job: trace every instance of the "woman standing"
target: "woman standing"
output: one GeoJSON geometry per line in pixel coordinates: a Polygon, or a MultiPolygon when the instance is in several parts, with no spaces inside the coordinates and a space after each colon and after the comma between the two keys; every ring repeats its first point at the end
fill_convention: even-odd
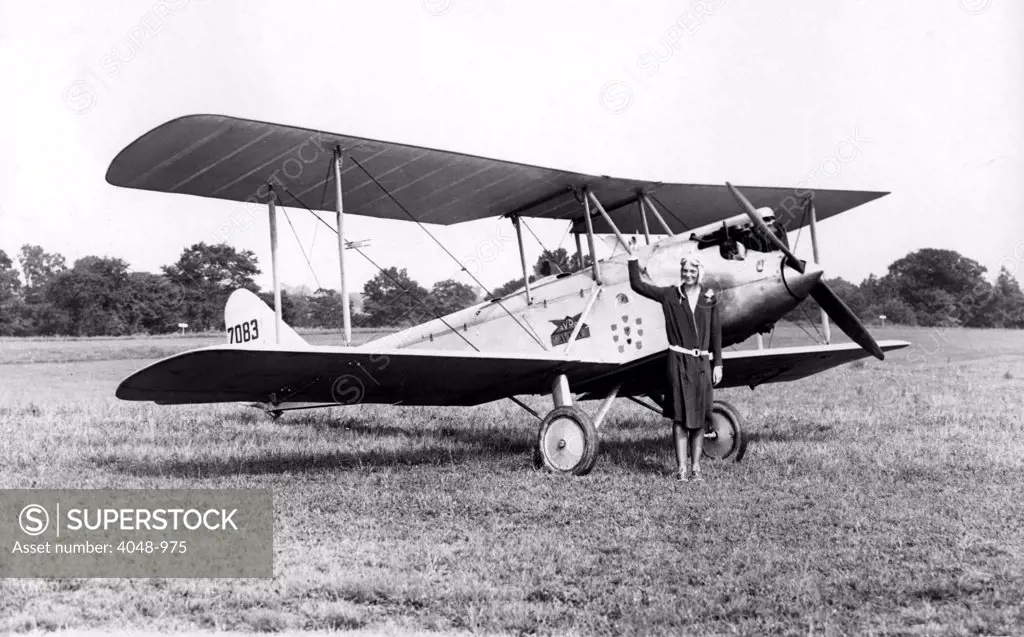
{"type": "Polygon", "coordinates": [[[631,288],[637,293],[661,304],[666,324],[666,331],[669,345],[667,390],[664,403],[664,416],[673,420],[673,435],[678,467],[676,478],[681,481],[693,480],[703,481],[700,468],[704,431],[713,408],[713,387],[722,379],[721,328],[715,293],[709,288],[702,288],[703,267],[696,254],[684,256],[680,263],[681,285],[661,287],[642,282],[637,259],[628,261],[631,288]]]}

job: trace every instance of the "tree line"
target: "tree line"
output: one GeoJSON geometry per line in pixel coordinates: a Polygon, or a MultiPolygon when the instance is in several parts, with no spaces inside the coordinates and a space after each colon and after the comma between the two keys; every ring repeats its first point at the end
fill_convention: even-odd
{"type": "MultiPolygon", "coordinates": [[[[185,249],[175,263],[163,266],[160,273],[132,272],[124,260],[111,257],[88,256],[77,260],[69,268],[63,255],[47,252],[40,246],[24,245],[16,256],[17,263],[0,250],[0,336],[68,335],[82,336],[172,333],[185,323],[190,331],[223,330],[223,308],[230,293],[239,288],[251,290],[272,306],[272,291],[261,291],[254,278],[261,273],[255,253],[223,244],[197,243],[185,249]]],[[[363,287],[363,311],[353,315],[353,325],[373,327],[409,325],[468,307],[479,299],[475,288],[450,279],[437,282],[428,290],[410,278],[406,270],[390,267],[369,280],[363,287]]],[[[343,319],[341,295],[335,290],[319,289],[312,293],[282,291],[282,311],[284,320],[294,327],[341,328],[343,319]]]]}
{"type": "MultiPolygon", "coordinates": [[[[230,293],[239,288],[251,289],[272,306],[272,292],[260,290],[254,279],[261,273],[255,253],[223,244],[197,243],[185,249],[176,262],[162,267],[160,273],[133,272],[122,258],[85,256],[69,267],[61,254],[47,252],[40,246],[24,245],[14,260],[0,250],[0,336],[62,335],[83,336],[171,333],[186,323],[190,331],[223,330],[223,308],[230,293]]],[[[883,277],[870,276],[857,286],[838,277],[827,282],[863,321],[875,323],[882,314],[888,322],[909,325],[962,325],[972,327],[1024,327],[1024,294],[1012,273],[1004,266],[991,284],[985,277],[986,268],[954,251],[930,249],[915,251],[892,263],[883,277]]],[[[521,276],[483,294],[475,287],[450,279],[437,282],[428,289],[417,283],[404,268],[388,267],[363,285],[361,310],[353,315],[354,327],[401,327],[413,325],[471,306],[482,298],[504,297],[525,285],[521,276]]],[[[310,293],[302,289],[282,292],[283,320],[297,328],[342,328],[342,299],[338,291],[322,288],[310,293]]],[[[590,265],[563,249],[544,252],[534,265],[531,280],[559,272],[573,272],[590,265]]],[[[818,320],[819,313],[811,299],[786,317],[791,320],[818,320]]]]}
{"type": "MultiPolygon", "coordinates": [[[[889,265],[887,273],[880,277],[872,275],[857,285],[840,278],[828,279],[827,283],[861,320],[867,323],[885,322],[913,326],[954,326],[1000,328],[1024,328],[1024,293],[1012,272],[1003,264],[993,283],[985,278],[986,268],[976,261],[951,250],[926,248],[910,253],[889,265]]],[[[786,316],[791,320],[820,321],[820,310],[812,298],[786,316]]]]}

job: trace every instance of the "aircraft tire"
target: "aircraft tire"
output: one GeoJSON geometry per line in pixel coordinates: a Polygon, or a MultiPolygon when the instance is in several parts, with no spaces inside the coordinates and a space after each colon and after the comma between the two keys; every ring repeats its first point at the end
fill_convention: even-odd
{"type": "Polygon", "coordinates": [[[534,464],[539,468],[545,468],[557,474],[583,476],[591,471],[596,462],[599,444],[599,435],[590,417],[583,411],[575,407],[563,406],[554,409],[546,415],[539,427],[537,443],[534,453],[534,464]]]}
{"type": "Polygon", "coordinates": [[[733,457],[735,462],[742,460],[746,450],[746,441],[743,435],[743,422],[739,411],[727,401],[717,400],[713,404],[712,415],[713,430],[709,430],[705,437],[702,456],[714,460],[725,460],[733,457]],[[709,438],[708,434],[716,434],[709,438]]]}

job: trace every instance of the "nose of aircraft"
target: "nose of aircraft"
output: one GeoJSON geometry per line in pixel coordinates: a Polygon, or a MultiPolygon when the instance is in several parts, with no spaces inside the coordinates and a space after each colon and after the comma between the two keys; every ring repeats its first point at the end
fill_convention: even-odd
{"type": "Polygon", "coordinates": [[[819,265],[808,263],[805,266],[805,270],[802,274],[796,270],[788,266],[782,267],[782,274],[784,283],[789,293],[796,298],[802,300],[808,296],[814,286],[822,276],[824,271],[819,265]]]}

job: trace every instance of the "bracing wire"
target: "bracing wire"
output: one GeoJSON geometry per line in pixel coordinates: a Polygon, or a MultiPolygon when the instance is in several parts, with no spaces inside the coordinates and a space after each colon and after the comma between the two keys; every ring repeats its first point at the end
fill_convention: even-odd
{"type": "MultiPolygon", "coordinates": [[[[812,319],[807,310],[805,305],[802,302],[800,306],[804,315],[807,320],[811,325],[820,338],[823,343],[824,341],[824,336],[818,328],[812,319]]],[[[813,339],[813,335],[811,338],[813,339]]]]}
{"type": "MultiPolygon", "coordinates": [[[[412,293],[393,277],[384,269],[358,247],[352,246],[352,248],[365,259],[405,294],[423,306],[430,314],[439,320],[450,330],[457,335],[476,351],[481,351],[461,333],[446,321],[424,301],[412,293]]],[[[337,230],[315,212],[304,205],[296,196],[286,189],[287,194],[302,205],[324,225],[337,234],[337,230]]]]}
{"type": "Polygon", "coordinates": [[[653,194],[649,194],[650,199],[658,204],[662,210],[666,212],[684,228],[684,230],[689,231],[691,228],[680,219],[671,209],[666,206],[653,194]]]}
{"type": "Polygon", "coordinates": [[[314,279],[318,289],[323,287],[320,283],[311,262],[310,258],[307,254],[303,246],[286,208],[283,208],[284,215],[292,231],[298,245],[314,279]]]}
{"type": "MultiPolygon", "coordinates": [[[[482,351],[472,343],[465,335],[450,324],[423,300],[413,294],[359,248],[353,245],[352,248],[372,265],[407,295],[415,301],[421,304],[429,313],[442,322],[447,328],[458,336],[477,352],[482,351]]],[[[323,224],[337,235],[339,231],[328,223],[314,211],[307,206],[285,186],[284,192],[293,200],[309,212],[323,224]]]]}
{"type": "MultiPolygon", "coordinates": [[[[801,302],[800,308],[804,313],[804,317],[807,318],[807,321],[818,335],[821,336],[821,333],[818,328],[811,319],[811,315],[807,313],[807,309],[801,302]]],[[[803,323],[796,321],[797,327],[804,331],[804,332],[810,339],[816,343],[817,339],[805,328],[803,323]]],[[[820,338],[824,341],[824,336],[820,338]]]]}
{"type": "Polygon", "coordinates": [[[803,211],[800,222],[800,225],[797,232],[797,236],[791,251],[795,254],[797,247],[799,243],[806,218],[808,208],[807,208],[806,204],[803,208],[803,211]]]}
{"type": "MultiPolygon", "coordinates": [[[[327,191],[333,172],[333,166],[331,162],[328,162],[323,187],[321,198],[320,208],[323,208],[325,203],[327,191]]],[[[314,225],[313,235],[311,239],[310,250],[310,254],[312,254],[317,232],[318,226],[314,225]]]]}
{"type": "Polygon", "coordinates": [[[566,228],[556,248],[556,250],[562,247],[566,238],[573,226],[573,222],[570,220],[566,227],[566,228]]]}
{"type": "Polygon", "coordinates": [[[310,258],[312,257],[313,252],[317,235],[317,233],[319,226],[314,224],[309,250],[310,258]]]}
{"type": "MultiPolygon", "coordinates": [[[[494,296],[492,292],[464,266],[458,258],[432,233],[386,188],[354,157],[350,156],[350,160],[366,174],[368,178],[376,184],[395,204],[401,210],[443,250],[472,280],[490,296],[494,296]]],[[[493,302],[501,307],[512,320],[524,330],[544,351],[548,350],[547,346],[510,311],[505,306],[499,299],[493,302]]]]}
{"type": "Polygon", "coordinates": [[[525,227],[538,243],[545,252],[550,252],[546,246],[534,232],[526,223],[524,219],[520,216],[519,222],[525,227]]]}

